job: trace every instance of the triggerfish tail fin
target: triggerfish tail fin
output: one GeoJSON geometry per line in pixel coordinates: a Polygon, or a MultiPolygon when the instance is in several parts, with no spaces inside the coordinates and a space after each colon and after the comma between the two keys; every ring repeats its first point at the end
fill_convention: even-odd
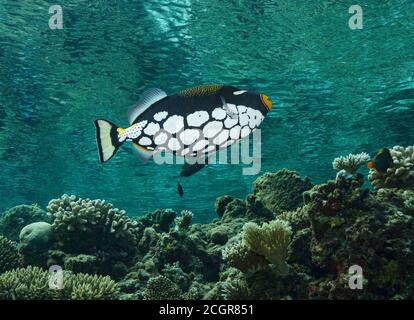
{"type": "Polygon", "coordinates": [[[100,162],[105,162],[111,159],[115,154],[123,142],[120,142],[118,138],[118,127],[112,123],[103,119],[99,119],[94,121],[96,128],[96,138],[99,154],[100,162]]]}

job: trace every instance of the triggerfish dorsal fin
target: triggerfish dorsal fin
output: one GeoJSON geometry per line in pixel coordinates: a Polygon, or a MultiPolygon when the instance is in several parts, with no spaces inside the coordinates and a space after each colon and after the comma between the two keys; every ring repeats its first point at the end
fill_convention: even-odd
{"type": "Polygon", "coordinates": [[[133,149],[135,154],[145,163],[152,157],[154,152],[152,151],[150,151],[143,147],[137,144],[133,143],[133,149]]]}
{"type": "Polygon", "coordinates": [[[160,100],[166,97],[167,95],[164,91],[158,88],[153,88],[145,91],[142,96],[138,103],[131,107],[128,111],[128,119],[131,125],[136,119],[138,119],[136,118],[151,106],[151,105],[160,100]]]}
{"type": "Polygon", "coordinates": [[[219,91],[223,86],[224,85],[216,84],[204,84],[206,85],[202,85],[188,89],[186,89],[178,93],[177,95],[187,97],[201,96],[204,95],[213,94],[219,91]]]}

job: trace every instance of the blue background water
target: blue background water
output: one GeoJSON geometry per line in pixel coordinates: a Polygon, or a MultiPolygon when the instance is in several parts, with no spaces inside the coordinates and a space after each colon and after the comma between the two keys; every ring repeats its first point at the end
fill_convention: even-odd
{"type": "Polygon", "coordinates": [[[176,193],[176,178],[180,168],[176,165],[159,166],[151,162],[144,165],[124,147],[115,158],[105,165],[98,163],[93,120],[102,116],[120,125],[127,125],[126,112],[146,88],[159,87],[170,93],[199,84],[212,82],[229,84],[268,94],[274,102],[274,110],[262,124],[262,171],[275,171],[284,167],[296,170],[318,182],[335,176],[330,163],[335,156],[364,151],[372,153],[381,146],[413,145],[414,127],[414,1],[357,0],[364,10],[364,30],[350,30],[348,26],[348,9],[355,1],[299,1],[195,0],[156,1],[93,1],[63,0],[64,30],[48,29],[49,6],[60,1],[1,0],[0,8],[0,211],[17,204],[37,202],[45,206],[49,200],[64,193],[73,193],[83,197],[104,198],[133,215],[139,215],[158,207],[193,210],[196,221],[209,221],[214,215],[213,204],[216,197],[225,194],[243,197],[250,191],[254,177],[241,175],[242,165],[219,165],[210,167],[191,177],[182,181],[186,195],[180,199],[176,193]]]}

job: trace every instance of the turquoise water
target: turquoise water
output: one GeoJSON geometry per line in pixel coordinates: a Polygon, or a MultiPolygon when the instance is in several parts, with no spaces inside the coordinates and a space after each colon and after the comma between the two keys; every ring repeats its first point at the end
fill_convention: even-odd
{"type": "Polygon", "coordinates": [[[363,30],[350,30],[348,26],[348,9],[356,1],[246,1],[193,0],[159,1],[90,1],[70,0],[62,1],[64,30],[50,30],[48,26],[49,8],[55,1],[1,0],[0,8],[0,211],[19,204],[36,202],[44,206],[51,199],[68,192],[83,197],[104,198],[132,215],[140,215],[156,208],[190,209],[194,212],[196,221],[208,221],[215,217],[213,204],[216,197],[225,194],[243,197],[251,190],[251,183],[256,176],[242,176],[242,165],[213,165],[182,181],[185,194],[182,199],[175,192],[179,165],[142,164],[132,153],[131,148],[123,148],[114,159],[105,164],[99,163],[95,142],[93,121],[97,118],[107,118],[120,125],[127,125],[127,110],[146,88],[158,87],[170,94],[189,87],[210,82],[229,84],[267,94],[273,101],[273,110],[262,124],[262,172],[288,167],[319,182],[336,176],[330,163],[336,156],[365,151],[372,153],[382,146],[412,145],[414,141],[414,2],[399,0],[389,1],[367,0],[357,2],[364,9],[363,30]]]}

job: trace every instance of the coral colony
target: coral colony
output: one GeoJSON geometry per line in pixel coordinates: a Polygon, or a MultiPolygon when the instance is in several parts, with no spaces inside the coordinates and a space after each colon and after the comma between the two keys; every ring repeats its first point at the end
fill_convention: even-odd
{"type": "Polygon", "coordinates": [[[218,217],[208,224],[192,224],[193,212],[185,210],[178,215],[172,209],[159,210],[134,218],[103,200],[82,199],[70,194],[50,201],[46,212],[37,205],[21,205],[4,212],[0,218],[0,299],[308,299],[414,299],[414,281],[409,281],[414,275],[414,155],[412,146],[405,148],[397,146],[391,149],[392,164],[384,173],[371,168],[367,178],[373,188],[363,188],[364,176],[357,170],[370,159],[366,153],[336,158],[332,165],[338,172],[336,179],[314,186],[308,178],[301,178],[297,173],[284,169],[276,173],[266,173],[253,183],[253,191],[244,200],[225,195],[218,198],[214,206],[218,217]],[[63,279],[62,286],[56,290],[47,285],[50,280],[49,268],[53,266],[61,266],[63,279]],[[363,269],[363,291],[350,287],[351,269],[363,269]]]}

